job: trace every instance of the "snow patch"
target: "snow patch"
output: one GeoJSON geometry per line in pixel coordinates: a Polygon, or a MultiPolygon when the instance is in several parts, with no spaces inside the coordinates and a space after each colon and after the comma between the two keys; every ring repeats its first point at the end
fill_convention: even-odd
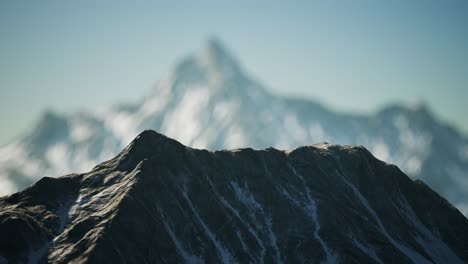
{"type": "Polygon", "coordinates": [[[248,248],[244,241],[244,239],[243,239],[241,234],[239,230],[237,230],[236,233],[236,235],[238,239],[241,243],[242,247],[245,252],[248,252],[248,248]]]}
{"type": "Polygon", "coordinates": [[[230,116],[239,108],[240,104],[238,101],[223,101],[225,102],[220,102],[215,105],[213,111],[214,116],[218,121],[222,121],[226,119],[230,116]]]}
{"type": "Polygon", "coordinates": [[[230,252],[221,244],[216,237],[216,233],[215,235],[209,228],[207,224],[206,224],[198,213],[198,212],[194,207],[185,190],[180,190],[183,196],[190,208],[197,220],[200,224],[205,232],[207,236],[212,242],[215,247],[220,258],[222,263],[230,263],[234,260],[230,252]]]}
{"type": "Polygon", "coordinates": [[[339,171],[337,172],[343,180],[358,198],[363,206],[364,206],[372,217],[376,221],[378,228],[381,232],[393,246],[399,250],[410,259],[415,263],[431,263],[428,260],[410,248],[395,240],[387,231],[382,222],[380,218],[370,205],[367,200],[359,191],[352,182],[349,181],[344,174],[339,171]]]}
{"type": "Polygon", "coordinates": [[[399,130],[399,139],[402,145],[406,148],[414,152],[419,153],[428,153],[429,146],[432,141],[431,135],[420,132],[415,132],[411,129],[409,120],[405,116],[402,115],[395,117],[394,122],[395,127],[399,130]]]}
{"type": "Polygon", "coordinates": [[[430,231],[421,222],[407,201],[403,196],[398,204],[394,205],[403,217],[412,223],[415,228],[420,234],[415,236],[415,240],[423,247],[426,252],[432,259],[436,263],[464,263],[444,242],[437,237],[430,231]]]}
{"type": "Polygon", "coordinates": [[[301,202],[300,200],[293,197],[292,196],[285,188],[281,188],[280,191],[280,192],[293,206],[297,207],[301,207],[301,202]]]}
{"type": "Polygon", "coordinates": [[[202,122],[203,112],[210,98],[210,90],[206,87],[193,87],[192,89],[188,90],[180,101],[176,108],[172,110],[172,112],[166,114],[161,128],[164,133],[165,134],[179,140],[182,144],[190,145],[193,141],[201,132],[204,127],[202,122]]]}
{"type": "MultiPolygon", "coordinates": [[[[240,215],[239,211],[230,205],[228,201],[222,196],[218,193],[213,184],[211,180],[207,176],[207,180],[211,187],[213,191],[219,199],[223,205],[224,206],[229,209],[229,210],[246,228],[248,232],[251,236],[253,236],[260,248],[259,264],[260,263],[264,263],[265,251],[265,246],[264,246],[262,241],[254,228],[242,217],[240,215]]],[[[241,235],[239,230],[238,229],[237,234],[237,235],[242,244],[244,251],[245,251],[250,255],[251,255],[250,251],[246,246],[244,241],[241,235]]],[[[253,213],[249,211],[250,215],[251,214],[253,213]]]]}
{"type": "Polygon", "coordinates": [[[178,239],[170,225],[167,221],[165,216],[160,208],[158,206],[158,211],[161,216],[164,227],[176,247],[177,250],[182,257],[185,261],[187,263],[205,263],[205,261],[201,258],[197,256],[191,254],[184,249],[182,241],[178,239]]]}
{"type": "Polygon", "coordinates": [[[264,213],[263,208],[255,199],[252,193],[249,191],[247,186],[245,184],[245,189],[241,187],[235,182],[231,181],[230,183],[233,188],[235,192],[236,198],[246,206],[253,211],[258,211],[263,214],[264,213]]]}
{"type": "Polygon", "coordinates": [[[277,244],[277,239],[275,234],[272,228],[272,220],[271,216],[266,216],[265,219],[269,239],[274,250],[275,251],[276,263],[283,263],[281,255],[281,253],[277,244]]]}
{"type": "Polygon", "coordinates": [[[320,224],[317,211],[317,206],[315,201],[312,197],[312,193],[306,184],[305,179],[301,175],[297,173],[295,169],[292,165],[288,164],[289,167],[295,176],[297,176],[302,182],[306,192],[306,196],[307,200],[304,205],[305,213],[310,216],[315,226],[314,234],[314,238],[319,241],[322,248],[325,253],[325,258],[324,263],[338,263],[338,255],[334,254],[323,239],[320,236],[320,224]]]}
{"type": "Polygon", "coordinates": [[[370,257],[375,261],[378,263],[383,263],[377,255],[375,251],[371,246],[372,245],[365,245],[361,243],[357,240],[351,237],[353,244],[357,247],[364,253],[370,257]]]}
{"type": "Polygon", "coordinates": [[[88,126],[84,124],[78,124],[73,126],[72,126],[70,134],[71,138],[74,142],[82,142],[88,140],[93,134],[93,129],[88,126]]]}

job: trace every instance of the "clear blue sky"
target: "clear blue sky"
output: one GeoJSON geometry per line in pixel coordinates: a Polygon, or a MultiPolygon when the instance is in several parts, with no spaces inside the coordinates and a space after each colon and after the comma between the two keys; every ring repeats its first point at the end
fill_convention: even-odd
{"type": "Polygon", "coordinates": [[[331,107],[341,110],[372,112],[391,102],[427,102],[438,116],[468,132],[468,1],[434,1],[430,0],[412,1],[333,1],[168,1],[164,3],[156,1],[114,1],[106,0],[54,1],[5,1],[0,1],[0,146],[26,130],[45,108],[65,112],[100,107],[140,97],[182,57],[199,50],[208,36],[216,35],[230,48],[251,74],[278,93],[300,95],[320,100],[331,107]]]}

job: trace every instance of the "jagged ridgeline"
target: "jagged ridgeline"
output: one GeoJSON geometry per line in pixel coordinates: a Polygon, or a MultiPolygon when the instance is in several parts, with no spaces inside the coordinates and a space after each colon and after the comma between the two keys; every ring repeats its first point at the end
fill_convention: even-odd
{"type": "Polygon", "coordinates": [[[68,175],[58,178],[44,178],[23,191],[0,199],[0,262],[18,263],[43,262],[61,263],[78,262],[103,263],[379,263],[463,263],[468,261],[468,221],[460,212],[421,181],[413,181],[396,167],[376,159],[365,148],[324,144],[306,146],[287,151],[272,148],[257,150],[249,148],[233,150],[211,151],[190,148],[153,131],[144,131],[115,158],[97,165],[89,173],[68,175]]]}
{"type": "Polygon", "coordinates": [[[413,179],[421,179],[457,207],[460,211],[468,213],[468,140],[453,129],[436,120],[427,106],[388,106],[374,114],[362,115],[335,112],[312,100],[294,99],[276,95],[257,81],[240,65],[232,54],[217,39],[211,39],[197,54],[184,58],[165,76],[158,81],[154,88],[135,102],[127,102],[99,111],[63,114],[48,111],[28,133],[0,149],[0,196],[22,190],[44,176],[56,177],[75,172],[87,172],[95,165],[113,157],[144,129],[154,129],[188,146],[212,150],[229,149],[243,147],[266,148],[270,146],[281,149],[286,149],[325,141],[345,145],[364,145],[379,159],[395,164],[413,179]]]}

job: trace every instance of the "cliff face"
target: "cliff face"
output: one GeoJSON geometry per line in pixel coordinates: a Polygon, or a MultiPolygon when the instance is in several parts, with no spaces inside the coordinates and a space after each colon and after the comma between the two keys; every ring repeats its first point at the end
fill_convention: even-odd
{"type": "Polygon", "coordinates": [[[176,262],[245,263],[354,263],[462,263],[468,261],[468,221],[461,213],[422,182],[411,180],[395,166],[377,160],[365,148],[324,144],[301,147],[288,151],[282,151],[271,148],[263,150],[243,149],[213,152],[190,148],[153,131],[144,131],[115,158],[98,165],[90,173],[69,175],[59,178],[45,178],[23,191],[0,199],[0,261],[21,262],[172,263],[176,262]]]}

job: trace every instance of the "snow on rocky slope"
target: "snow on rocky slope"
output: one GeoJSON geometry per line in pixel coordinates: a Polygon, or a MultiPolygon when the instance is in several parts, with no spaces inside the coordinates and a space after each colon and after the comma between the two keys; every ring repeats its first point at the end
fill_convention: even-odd
{"type": "Polygon", "coordinates": [[[262,150],[245,149],[210,151],[190,148],[153,131],[144,131],[116,157],[98,165],[89,173],[70,175],[58,178],[43,178],[23,191],[0,199],[0,262],[23,263],[185,263],[464,263],[468,262],[468,220],[460,212],[421,181],[413,181],[396,167],[376,159],[363,147],[322,144],[305,146],[286,151],[270,148],[262,150]]]}
{"type": "Polygon", "coordinates": [[[200,53],[184,59],[146,95],[136,102],[115,106],[98,113],[81,113],[62,115],[48,111],[27,134],[0,149],[0,195],[5,195],[24,188],[44,175],[54,177],[68,173],[89,171],[93,165],[113,156],[143,129],[155,129],[189,146],[211,149],[246,147],[263,148],[268,147],[287,148],[326,141],[330,143],[364,145],[381,160],[396,164],[406,173],[413,178],[421,179],[447,199],[463,212],[468,215],[468,140],[452,128],[435,119],[426,105],[408,107],[397,105],[387,107],[370,116],[334,112],[311,100],[281,97],[273,94],[245,72],[230,53],[216,40],[210,40],[200,53]]]}

